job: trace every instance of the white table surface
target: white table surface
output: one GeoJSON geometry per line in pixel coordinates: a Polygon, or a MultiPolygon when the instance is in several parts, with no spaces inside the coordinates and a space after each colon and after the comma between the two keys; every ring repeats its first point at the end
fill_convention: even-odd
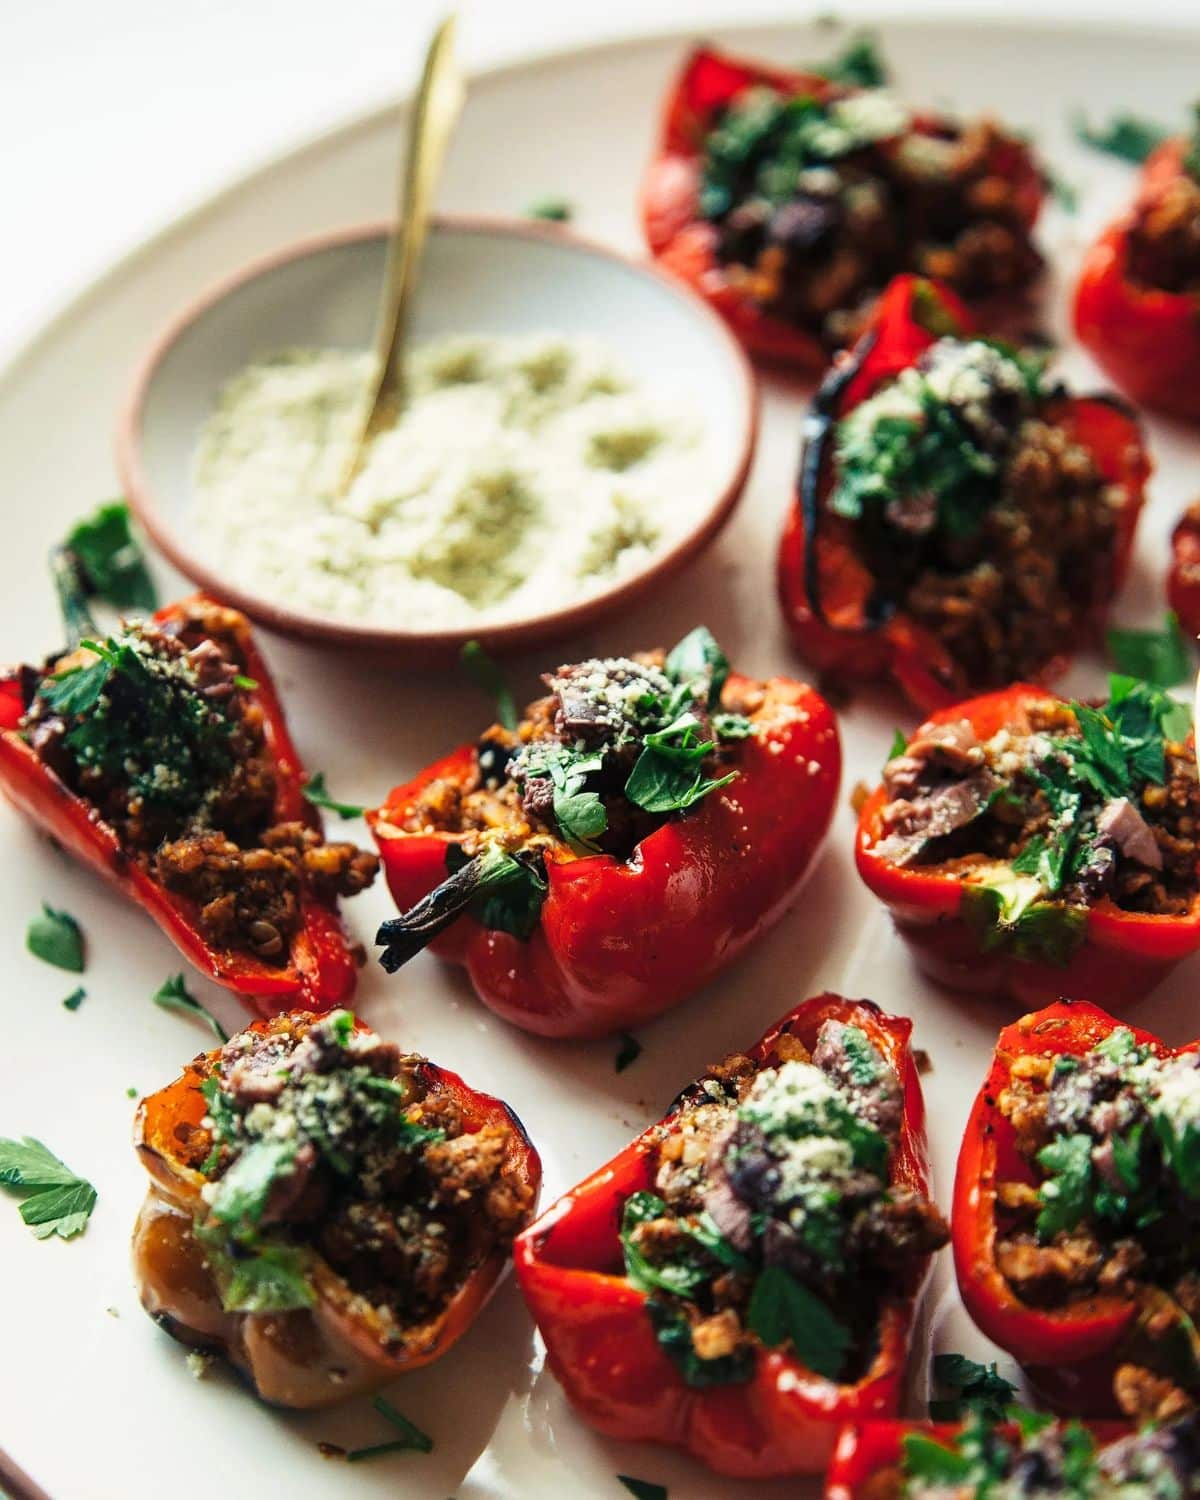
{"type": "MultiPolygon", "coordinates": [[[[412,87],[423,41],[447,0],[0,0],[0,224],[0,364],[47,316],[118,256],[238,173],[311,134],[412,87]]],[[[462,51],[471,66],[590,41],[677,27],[835,12],[843,18],[903,12],[1052,17],[1083,26],[1131,18],[1129,0],[806,0],[568,0],[461,0],[462,51]]],[[[1139,0],[1135,13],[1155,25],[1200,26],[1200,0],[1139,0]]]]}

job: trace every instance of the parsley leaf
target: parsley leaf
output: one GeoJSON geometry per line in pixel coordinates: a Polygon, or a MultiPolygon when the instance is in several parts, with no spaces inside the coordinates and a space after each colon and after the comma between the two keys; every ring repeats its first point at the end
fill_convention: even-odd
{"type": "Polygon", "coordinates": [[[515,731],[519,724],[519,716],[513,695],[502,672],[478,640],[470,640],[463,645],[460,654],[460,664],[472,683],[494,700],[498,722],[508,731],[515,731]]]}
{"type": "Polygon", "coordinates": [[[902,1437],[903,1453],[902,1468],[906,1479],[919,1482],[932,1488],[949,1487],[959,1488],[967,1483],[972,1475],[972,1463],[967,1457],[935,1437],[919,1432],[908,1432],[902,1437]]]}
{"type": "Polygon", "coordinates": [[[694,696],[706,698],[708,708],[715,708],[720,702],[721,693],[730,671],[729,661],[707,627],[697,626],[668,653],[665,663],[665,673],[675,684],[686,684],[694,688],[694,696]]]}
{"type": "Polygon", "coordinates": [[[1180,628],[1177,616],[1168,610],[1162,630],[1110,629],[1107,636],[1108,651],[1116,671],[1148,682],[1157,687],[1169,688],[1187,681],[1192,674],[1192,660],[1188,642],[1180,628]]]}
{"type": "Polygon", "coordinates": [[[614,1066],[617,1073],[622,1072],[634,1063],[640,1056],[643,1050],[642,1044],[632,1035],[626,1032],[620,1032],[620,1046],[616,1056],[614,1066]]]}
{"type": "Polygon", "coordinates": [[[768,1266],[760,1274],[755,1283],[747,1313],[747,1325],[767,1347],[775,1348],[789,1342],[800,1361],[811,1370],[830,1379],[836,1379],[844,1367],[852,1336],[849,1330],[837,1320],[822,1301],[779,1266],[768,1266]]]}
{"type": "Polygon", "coordinates": [[[885,765],[892,760],[906,753],[908,743],[907,738],[903,732],[897,728],[894,733],[885,765]]]}
{"type": "Polygon", "coordinates": [[[935,1356],[933,1363],[934,1377],[939,1386],[954,1392],[954,1397],[930,1402],[930,1418],[940,1421],[956,1421],[961,1419],[965,1409],[972,1408],[991,1420],[1004,1420],[1015,1393],[1015,1385],[998,1374],[996,1363],[984,1365],[955,1352],[935,1356]]]}
{"type": "Polygon", "coordinates": [[[526,207],[525,212],[527,217],[550,222],[568,222],[573,218],[574,210],[569,200],[554,196],[546,196],[535,200],[526,207]]]}
{"type": "Polygon", "coordinates": [[[229,1258],[230,1274],[223,1279],[222,1304],[225,1311],[257,1313],[290,1310],[315,1306],[316,1294],[306,1275],[306,1257],[299,1249],[287,1245],[265,1244],[254,1248],[251,1253],[229,1258]]]}
{"type": "Polygon", "coordinates": [[[129,510],[123,499],[102,505],[75,525],[65,538],[64,547],[73,555],[83,572],[83,582],[87,595],[102,598],[118,609],[134,609],[148,613],[157,607],[157,594],[142,551],[131,530],[129,510]]]}
{"type": "Polygon", "coordinates": [[[886,86],[889,80],[888,69],[879,51],[877,39],[869,33],[862,33],[851,38],[835,56],[824,64],[810,65],[809,71],[836,83],[852,87],[877,88],[886,86]]]}
{"type": "MultiPolygon", "coordinates": [[[[529,862],[518,859],[493,844],[479,856],[481,864],[474,894],[467,910],[485,927],[506,932],[523,940],[527,939],[537,926],[548,886],[544,876],[529,862]]],[[[449,844],[446,853],[446,867],[452,875],[470,861],[458,844],[449,844]]]]}
{"type": "Polygon", "coordinates": [[[154,1003],[164,1009],[196,1018],[208,1026],[221,1043],[229,1042],[229,1035],[220,1022],[188,991],[183,974],[179,973],[171,977],[162,984],[152,997],[154,1003]]]}
{"type": "Polygon", "coordinates": [[[680,765],[651,747],[642,751],[626,783],[625,793],[628,799],[648,812],[661,813],[686,810],[712,792],[734,781],[738,775],[735,771],[721,778],[706,778],[700,770],[680,765]]]}
{"type": "MultiPolygon", "coordinates": [[[[44,680],[40,693],[55,711],[66,717],[85,714],[97,704],[108,681],[112,665],[106,657],[100,656],[97,660],[86,665],[72,668],[44,680]]],[[[90,648],[92,643],[84,642],[90,648]]]]}
{"type": "Polygon", "coordinates": [[[83,1001],[86,997],[86,990],[81,986],[75,989],[71,994],[64,999],[62,1003],[65,1008],[72,1012],[78,1010],[83,1001]]]}
{"type": "Polygon", "coordinates": [[[70,972],[81,973],[85,966],[84,945],[82,931],[77,920],[67,912],[54,909],[43,901],[42,913],[31,920],[26,932],[26,944],[28,951],[45,962],[70,972]]]}
{"type": "Polygon", "coordinates": [[[97,1200],[96,1188],[76,1174],[34,1137],[24,1137],[22,1141],[0,1138],[0,1184],[25,1192],[19,1211],[23,1220],[39,1240],[56,1235],[63,1239],[70,1239],[83,1232],[97,1200]]]}
{"type": "Polygon", "coordinates": [[[1130,113],[1119,113],[1111,116],[1107,124],[1092,128],[1083,112],[1079,112],[1072,118],[1072,129],[1077,140],[1097,150],[1135,164],[1141,164],[1171,133],[1156,123],[1130,113]]]}
{"type": "Polygon", "coordinates": [[[668,1500],[668,1490],[666,1486],[661,1484],[626,1475],[618,1474],[617,1479],[636,1500],[668,1500]]]}
{"type": "Polygon", "coordinates": [[[211,1217],[226,1225],[235,1239],[251,1239],[275,1183],[290,1170],[297,1149],[296,1142],[267,1137],[252,1142],[237,1158],[227,1172],[218,1180],[215,1194],[210,1205],[211,1217]]]}
{"type": "Polygon", "coordinates": [[[1075,1228],[1086,1215],[1091,1201],[1092,1164],[1091,1160],[1092,1140],[1084,1133],[1057,1137],[1038,1152],[1037,1159],[1048,1175],[1039,1189],[1039,1197],[1043,1205],[1036,1222],[1036,1230],[1039,1240],[1051,1240],[1057,1233],[1075,1228]]]}
{"type": "Polygon", "coordinates": [[[695,1353],[689,1324],[682,1312],[651,1295],[646,1303],[646,1311],[654,1330],[657,1343],[678,1371],[685,1384],[694,1389],[705,1389],[721,1385],[746,1382],[753,1378],[755,1367],[754,1350],[747,1345],[740,1346],[734,1353],[711,1359],[703,1359],[695,1353]]]}
{"type": "Polygon", "coordinates": [[[363,806],[336,800],[327,790],[324,772],[316,772],[309,777],[302,789],[303,797],[313,806],[334,812],[343,819],[359,818],[365,810],[363,806]]]}

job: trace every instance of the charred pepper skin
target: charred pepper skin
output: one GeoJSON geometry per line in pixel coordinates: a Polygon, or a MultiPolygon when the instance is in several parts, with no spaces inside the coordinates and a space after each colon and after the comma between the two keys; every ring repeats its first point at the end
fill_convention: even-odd
{"type": "MultiPolygon", "coordinates": [[[[797,652],[822,672],[866,681],[891,680],[917,708],[927,713],[954,703],[976,688],[936,635],[899,609],[885,615],[873,607],[877,583],[854,545],[854,523],[824,511],[833,478],[831,453],[826,450],[818,467],[810,458],[814,444],[828,441],[833,425],[899,372],[913,365],[938,337],[913,315],[914,295],[928,298],[957,335],[971,337],[975,329],[966,305],[948,289],[926,278],[903,274],[889,284],[860,340],[850,352],[839,356],[817,397],[805,434],[806,457],[801,461],[801,481],[786,522],[778,553],[777,590],[784,617],[797,652]]],[[[1105,398],[1061,396],[1044,403],[1043,416],[1088,452],[1101,475],[1121,492],[1110,576],[1093,610],[1078,622],[1081,641],[1100,634],[1111,601],[1126,577],[1150,466],[1137,420],[1126,410],[1105,398]]],[[[1066,647],[1045,662],[1039,675],[1046,682],[1061,676],[1070,664],[1071,650],[1066,647]]]]}
{"type": "Polygon", "coordinates": [[[1188,147],[1184,139],[1171,139],[1158,148],[1145,162],[1134,201],[1126,213],[1105,231],[1086,255],[1075,294],[1074,319],[1077,336],[1116,385],[1138,403],[1192,421],[1200,420],[1200,319],[1194,294],[1175,292],[1139,282],[1130,275],[1130,234],[1139,210],[1154,203],[1185,172],[1184,160],[1188,147]]]}
{"type": "MultiPolygon", "coordinates": [[[[357,983],[357,967],[336,907],[306,892],[302,897],[302,925],[292,938],[286,964],[272,964],[240,949],[214,947],[201,933],[195,903],[167,889],[126,852],[115,831],[86,799],[75,794],[29,745],[18,728],[25,709],[22,672],[17,668],[0,677],[0,791],[35,825],[144,909],[198,971],[241,997],[258,1014],[268,1016],[297,1005],[324,1011],[349,1001],[357,983]]],[[[168,627],[186,620],[195,606],[222,610],[235,643],[239,671],[257,685],[242,692],[262,712],[265,746],[276,775],[275,819],[320,827],[318,815],[302,795],[306,777],[268,670],[244,617],[199,594],[157,611],[152,623],[168,627]]]]}
{"type": "MultiPolygon", "coordinates": [[[[813,73],[773,68],[701,46],[690,55],[665,102],[656,150],[643,178],[638,211],[649,248],[661,267],[688,283],[723,316],[746,348],[765,362],[817,375],[829,364],[829,354],[816,335],[766,311],[732,281],[717,255],[718,228],[699,214],[699,192],[704,140],[720,115],[745,88],[764,84],[788,96],[806,95],[820,102],[854,92],[813,73]]],[[[1024,220],[1032,227],[1044,198],[1044,184],[1029,152],[1010,143],[996,156],[995,173],[1016,183],[1024,220]]],[[[915,114],[912,130],[936,135],[943,122],[934,114],[915,114]]]]}
{"type": "MultiPolygon", "coordinates": [[[[1145,997],[1178,963],[1200,949],[1200,895],[1186,915],[1155,915],[1123,911],[1106,897],[1087,908],[1082,939],[1064,966],[1024,957],[1000,948],[984,949],[980,932],[962,908],[968,884],[953,872],[895,864],[877,851],[884,834],[882,812],[890,798],[881,784],[861,808],[855,843],[855,860],[860,878],[887,908],[921,968],[940,984],[960,992],[995,996],[1025,1008],[1041,1006],[1063,996],[1093,995],[1099,1002],[1119,1010],[1145,997]]],[[[1057,705],[1065,701],[1031,684],[1016,684],[1004,690],[964,701],[931,715],[910,741],[930,726],[967,721],[981,742],[1005,727],[1026,722],[1030,709],[1040,704],[1057,705]]]]}
{"type": "MultiPolygon", "coordinates": [[[[924,1273],[881,1306],[877,1351],[869,1369],[855,1385],[840,1385],[805,1368],[795,1356],[766,1348],[757,1352],[754,1374],[748,1383],[697,1389],[688,1387],[657,1342],[646,1308],[647,1298],[622,1275],[618,1229],[622,1204],[632,1193],[652,1187],[652,1160],[659,1127],[652,1127],[541,1215],[515,1242],[518,1284],[545,1340],[551,1367],[578,1413],[605,1436],[678,1445],[719,1473],[750,1479],[824,1471],[841,1421],[894,1414],[899,1403],[915,1310],[924,1273]]],[[[910,1047],[911,1021],[885,1014],[869,1001],[853,1002],[828,993],[801,1003],[768,1032],[746,1055],[762,1066],[768,1065],[781,1034],[793,1034],[811,1048],[822,1022],[832,1018],[861,1027],[897,1074],[903,1086],[903,1112],[899,1142],[890,1167],[890,1180],[928,1194],[923,1095],[910,1047]]],[[[670,1121],[691,1096],[687,1090],[663,1119],[670,1121]]]]}
{"type": "MultiPolygon", "coordinates": [[[[180,1157],[180,1133],[198,1127],[208,1108],[199,1085],[216,1070],[219,1048],[190,1062],[179,1080],[141,1101],[135,1118],[134,1146],[152,1181],[133,1232],[133,1268],[144,1308],[168,1333],[186,1344],[223,1353],[265,1402],[296,1409],[322,1408],[375,1389],[442,1356],[470,1328],[508,1265],[506,1251],[498,1250],[472,1272],[436,1318],[406,1331],[399,1346],[386,1342],[370,1312],[326,1262],[316,1257],[311,1281],[317,1298],[313,1307],[281,1313],[226,1312],[193,1227],[205,1178],[180,1157]]],[[[507,1161],[536,1194],[541,1178],[540,1157],[507,1104],[469,1087],[458,1075],[426,1061],[421,1072],[429,1092],[448,1096],[460,1110],[465,1129],[475,1131],[492,1124],[510,1127],[507,1161]]],[[[255,1021],[249,1031],[269,1031],[271,1022],[255,1021]]],[[[317,1019],[310,1013],[294,1013],[292,1020],[317,1019]]],[[[369,1029],[356,1020],[356,1031],[369,1029]]]]}
{"type": "MultiPolygon", "coordinates": [[[[1021,1301],[1000,1272],[996,1259],[998,1183],[1017,1177],[1025,1181],[1029,1172],[1015,1148],[1012,1127],[998,1108],[999,1093],[1008,1085],[1014,1063],[1024,1057],[1082,1056],[1123,1024],[1093,1003],[1063,1001],[1027,1015],[1001,1031],[990,1071],[969,1117],[957,1165],[952,1216],[952,1245],[959,1290],[968,1311],[984,1334],[1020,1362],[1041,1399],[1056,1412],[1084,1415],[1116,1415],[1111,1379],[1120,1360],[1120,1343],[1137,1317],[1136,1305],[1115,1295],[1097,1295],[1059,1308],[1038,1309],[1021,1301]]],[[[1197,1043],[1173,1051],[1151,1033],[1129,1026],[1137,1043],[1163,1057],[1196,1050],[1197,1043]]]]}
{"type": "MultiPolygon", "coordinates": [[[[739,772],[736,780],[644,838],[627,861],[605,854],[576,857],[560,844],[546,854],[547,893],[537,927],[526,941],[463,916],[429,946],[442,958],[466,968],[480,1000],[504,1019],[532,1033],[553,1037],[595,1038],[634,1028],[676,1004],[735,959],[780,917],[793,897],[831,822],[840,776],[840,748],[833,710],[810,686],[778,677],[764,684],[764,703],[750,716],[757,732],[736,744],[728,767],[739,772]]],[[[401,825],[423,790],[435,778],[467,783],[474,773],[475,748],[465,745],[392,792],[382,807],[368,814],[391,893],[403,912],[445,879],[447,850],[460,836],[441,832],[409,833],[401,825]]],[[[732,700],[753,684],[734,674],[729,683],[732,700]]]]}
{"type": "MultiPolygon", "coordinates": [[[[887,1483],[894,1472],[899,1480],[905,1436],[920,1434],[950,1445],[961,1429],[954,1424],[887,1420],[846,1424],[841,1431],[826,1477],[824,1500],[894,1500],[901,1492],[887,1483]]],[[[1096,1421],[1085,1424],[1098,1442],[1103,1445],[1123,1437],[1133,1430],[1127,1423],[1096,1421]]],[[[1009,1435],[1015,1435],[1015,1429],[1002,1428],[1009,1435]]]]}

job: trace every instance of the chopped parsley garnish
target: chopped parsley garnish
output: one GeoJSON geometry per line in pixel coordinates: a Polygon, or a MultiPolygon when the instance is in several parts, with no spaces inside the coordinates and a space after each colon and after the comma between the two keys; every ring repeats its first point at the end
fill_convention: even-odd
{"type": "Polygon", "coordinates": [[[999,1374],[995,1363],[984,1365],[956,1352],[936,1355],[933,1361],[934,1378],[939,1387],[952,1392],[953,1396],[931,1401],[929,1409],[931,1419],[938,1421],[960,1421],[967,1410],[975,1410],[985,1417],[997,1421],[1004,1420],[1016,1392],[1015,1386],[999,1374]]]}
{"type": "Polygon", "coordinates": [[[194,811],[214,787],[222,783],[233,763],[229,740],[234,726],[226,708],[205,697],[196,686],[194,672],[182,656],[166,656],[135,626],[103,641],[86,640],[81,643],[97,659],[44,679],[38,692],[48,705],[71,724],[64,740],[80,770],[96,770],[152,805],[184,813],[194,811]]]}
{"type": "Polygon", "coordinates": [[[573,205],[565,198],[554,196],[546,196],[535,200],[528,205],[525,211],[527,217],[550,222],[568,223],[574,216],[573,205]]]}
{"type": "Polygon", "coordinates": [[[790,1343],[801,1363],[829,1379],[837,1379],[844,1367],[852,1341],[851,1331],[834,1317],[823,1301],[779,1266],[766,1266],[756,1280],[747,1315],[748,1326],[767,1347],[774,1348],[790,1343]]]}
{"type": "Polygon", "coordinates": [[[157,607],[157,594],[142,551],[131,530],[129,510],[123,499],[102,505],[75,525],[65,539],[63,546],[74,558],[82,574],[81,582],[87,596],[100,598],[117,608],[150,612],[157,607]]]}
{"type": "Polygon", "coordinates": [[[626,1475],[618,1474],[617,1479],[636,1500],[668,1500],[668,1490],[666,1486],[661,1484],[626,1475]]]}
{"type": "Polygon", "coordinates": [[[209,1027],[220,1042],[226,1043],[230,1036],[221,1024],[187,989],[183,973],[169,977],[159,988],[152,997],[154,1003],[164,1009],[195,1018],[209,1027]]]}
{"type": "Polygon", "coordinates": [[[1015,1441],[998,1429],[997,1420],[976,1410],[969,1410],[962,1430],[946,1440],[921,1432],[905,1433],[902,1444],[902,1471],[907,1482],[937,1490],[945,1488],[974,1495],[986,1495],[1019,1472],[1018,1465],[1031,1462],[1028,1455],[1038,1454],[1030,1473],[1037,1475],[1038,1492],[1082,1496],[1093,1493],[1095,1442],[1079,1422],[1056,1424],[1053,1418],[1011,1407],[1005,1416],[1015,1422],[1019,1434],[1015,1441]]]}
{"type": "Polygon", "coordinates": [[[375,1397],[372,1403],[374,1409],[401,1435],[396,1439],[347,1452],[346,1461],[356,1462],[395,1452],[406,1451],[431,1452],[434,1447],[434,1440],[414,1424],[383,1397],[375,1397]]]}
{"type": "Polygon", "coordinates": [[[898,727],[894,732],[885,765],[892,760],[906,753],[908,741],[906,736],[898,727]]]}
{"type": "Polygon", "coordinates": [[[327,791],[324,772],[316,772],[309,777],[302,789],[304,798],[313,806],[334,812],[343,819],[360,818],[365,810],[363,806],[337,800],[327,791]]]}
{"type": "Polygon", "coordinates": [[[810,65],[809,71],[836,83],[851,87],[876,88],[886,86],[889,81],[889,70],[880,53],[877,39],[868,32],[852,37],[834,57],[825,63],[810,65]]]}
{"type": "Polygon", "coordinates": [[[63,1007],[73,1012],[78,1010],[85,998],[87,993],[84,987],[79,986],[62,1001],[63,1007]]]}
{"type": "Polygon", "coordinates": [[[82,973],[85,967],[84,939],[81,928],[77,920],[67,912],[55,909],[43,902],[42,912],[30,921],[26,934],[27,950],[43,961],[69,972],[82,973]]]}
{"type": "Polygon", "coordinates": [[[731,1269],[748,1270],[750,1263],[726,1241],[717,1226],[704,1213],[694,1218],[671,1220],[676,1228],[688,1239],[688,1251],[680,1257],[660,1263],[648,1261],[635,1242],[634,1231],[639,1225],[665,1217],[670,1212],[665,1201],[648,1191],[639,1191],[628,1197],[623,1208],[620,1234],[627,1278],[638,1289],[649,1293],[659,1291],[682,1297],[690,1297],[711,1278],[714,1263],[731,1269]]]}
{"type": "Polygon", "coordinates": [[[477,687],[495,702],[497,720],[506,730],[515,731],[519,724],[519,715],[513,694],[500,668],[477,640],[469,640],[460,651],[460,663],[465,673],[477,687]]]}
{"type": "Polygon", "coordinates": [[[1085,115],[1081,112],[1072,117],[1072,127],[1076,140],[1104,153],[1134,164],[1140,164],[1169,137],[1170,131],[1157,123],[1130,113],[1118,113],[1110,117],[1106,124],[1096,127],[1089,124],[1085,115]]]}
{"type": "Polygon", "coordinates": [[[97,1192],[90,1183],[73,1172],[42,1143],[30,1136],[20,1141],[0,1138],[0,1184],[23,1195],[19,1210],[22,1219],[39,1240],[55,1235],[68,1240],[83,1232],[97,1201],[97,1192]]]}
{"type": "Polygon", "coordinates": [[[620,1034],[620,1045],[615,1060],[614,1066],[617,1073],[623,1072],[639,1058],[643,1050],[642,1045],[634,1036],[626,1032],[620,1034]]]}
{"type": "Polygon", "coordinates": [[[1193,671],[1192,655],[1188,641],[1180,628],[1177,616],[1172,612],[1167,612],[1162,630],[1111,628],[1107,635],[1108,654],[1116,671],[1145,681],[1156,687],[1169,688],[1189,680],[1193,671]]]}

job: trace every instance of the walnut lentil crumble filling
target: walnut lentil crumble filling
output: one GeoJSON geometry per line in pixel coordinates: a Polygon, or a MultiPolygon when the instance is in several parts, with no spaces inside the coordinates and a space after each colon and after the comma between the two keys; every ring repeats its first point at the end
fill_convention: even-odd
{"type": "Polygon", "coordinates": [[[279,821],[276,816],[276,772],[267,746],[263,712],[240,672],[237,629],[242,617],[210,602],[192,602],[181,622],[131,624],[109,642],[126,668],[111,671],[98,698],[77,712],[61,691],[65,683],[100,665],[94,653],[84,648],[55,663],[53,676],[30,678],[22,731],[39,758],[113,827],[125,853],[168,889],[196,903],[200,930],[211,944],[244,949],[267,962],[287,963],[289,940],[302,926],[301,902],[306,891],[323,900],[356,894],[371,884],[378,869],[378,857],[347,842],[325,842],[320,830],[300,821],[279,821]]]}

